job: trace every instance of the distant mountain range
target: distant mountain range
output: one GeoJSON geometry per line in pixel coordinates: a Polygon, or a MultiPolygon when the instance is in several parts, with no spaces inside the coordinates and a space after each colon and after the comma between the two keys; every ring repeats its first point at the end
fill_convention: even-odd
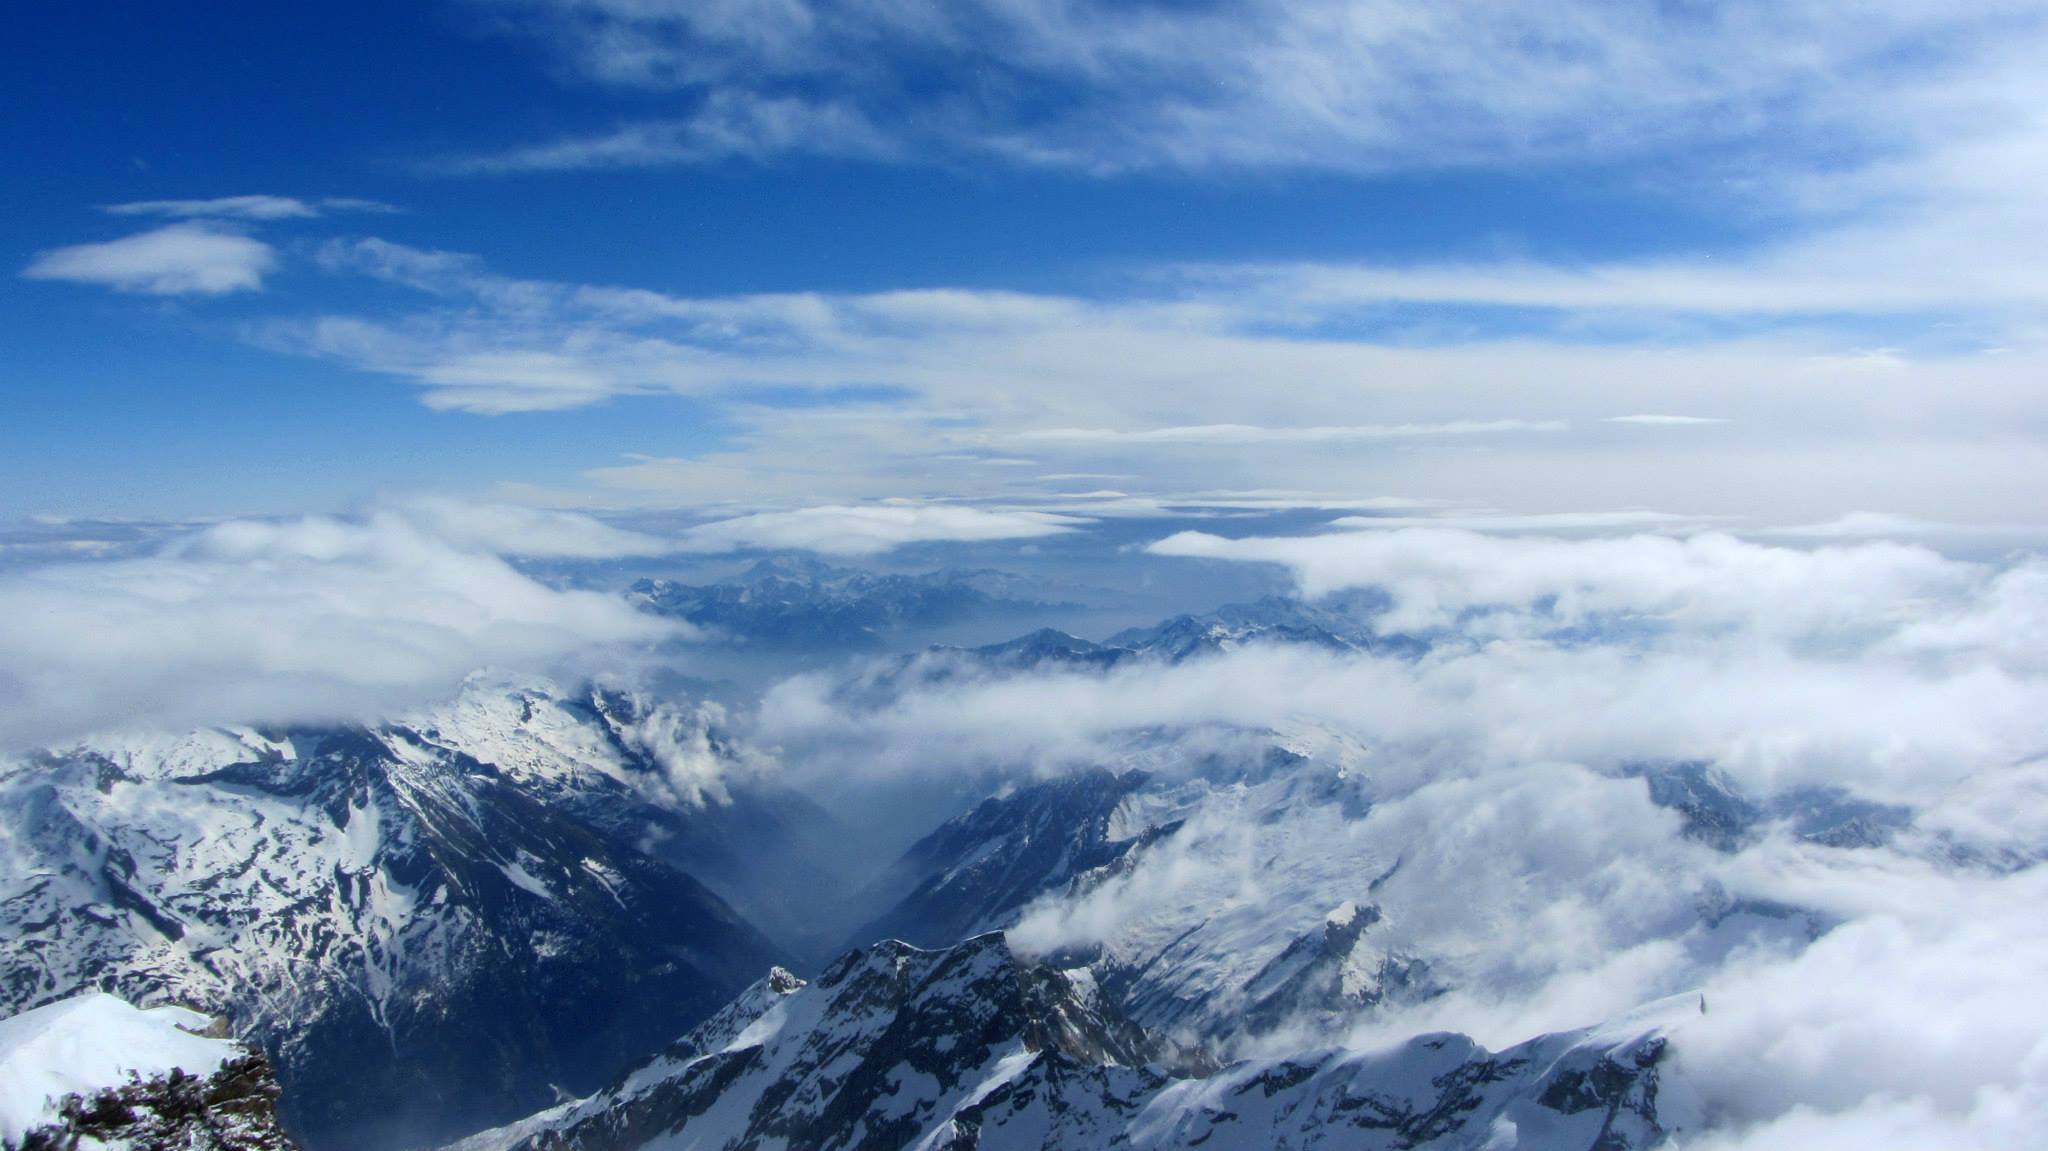
{"type": "Polygon", "coordinates": [[[836,567],[801,557],[778,556],[762,560],[738,577],[706,585],[691,585],[663,579],[643,579],[630,586],[628,596],[646,609],[703,628],[714,641],[769,649],[856,650],[879,646],[892,637],[967,621],[997,621],[1057,610],[1076,610],[1077,604],[1043,602],[1032,597],[1032,582],[995,570],[946,570],[916,575],[876,574],[836,567]]]}

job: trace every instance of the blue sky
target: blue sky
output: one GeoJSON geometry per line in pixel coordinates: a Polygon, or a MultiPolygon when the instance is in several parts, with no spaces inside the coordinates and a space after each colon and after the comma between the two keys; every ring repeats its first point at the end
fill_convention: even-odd
{"type": "Polygon", "coordinates": [[[336,510],[388,493],[432,491],[558,507],[756,510],[901,498],[1071,512],[1247,499],[1552,513],[1642,508],[1793,524],[1864,511],[1997,523],[2041,518],[2043,280],[2044,17],[2038,5],[1987,5],[1961,17],[1933,4],[1691,6],[1600,3],[1517,13],[1482,4],[985,4],[926,11],[876,3],[453,0],[362,6],[30,6],[8,43],[1,104],[15,172],[0,219],[0,339],[9,415],[0,438],[0,515],[189,517],[336,510]]]}

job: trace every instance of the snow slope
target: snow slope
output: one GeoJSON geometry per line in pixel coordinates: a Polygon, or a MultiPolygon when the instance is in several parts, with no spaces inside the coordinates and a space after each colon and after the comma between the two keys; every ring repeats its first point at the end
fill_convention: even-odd
{"type": "Polygon", "coordinates": [[[614,1151],[769,1148],[815,1151],[1050,1151],[1055,1148],[1114,1147],[1235,1151],[1276,1148],[1435,1149],[1510,1147],[1518,1135],[1549,1151],[1622,1151],[1654,1145],[1667,1135],[1657,1111],[1664,1032],[1659,1024],[1542,1037],[1495,1054],[1458,1035],[1427,1035],[1378,1053],[1326,1049],[1284,1059],[1246,1061],[1197,1078],[1167,1063],[1168,1049],[1118,1015],[1085,971],[1062,971],[1018,957],[993,933],[942,951],[921,951],[893,941],[850,953],[808,986],[786,979],[757,987],[734,1010],[753,1021],[688,1040],[598,1093],[462,1141],[448,1151],[614,1151]]]}
{"type": "Polygon", "coordinates": [[[0,1020],[0,1140],[18,1141],[25,1131],[56,1120],[55,1102],[70,1093],[86,1094],[125,1083],[131,1074],[147,1079],[179,1069],[194,1075],[209,1076],[242,1051],[233,1041],[196,1035],[212,1022],[206,1015],[172,1005],[142,1010],[106,993],[89,992],[0,1020]]]}

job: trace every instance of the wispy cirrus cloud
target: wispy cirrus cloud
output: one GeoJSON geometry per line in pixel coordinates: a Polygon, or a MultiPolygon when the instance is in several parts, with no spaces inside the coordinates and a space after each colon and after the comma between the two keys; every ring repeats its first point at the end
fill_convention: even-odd
{"type": "Polygon", "coordinates": [[[1602,422],[1620,424],[1630,424],[1652,426],[1696,426],[1722,424],[1729,422],[1726,418],[1670,414],[1634,414],[1630,415],[1605,417],[1602,422]]]}
{"type": "Polygon", "coordinates": [[[1450,421],[1431,423],[1298,427],[1271,427],[1235,424],[1200,425],[1130,430],[1087,428],[1052,428],[1019,433],[1016,438],[1023,441],[1088,445],[1186,445],[1323,444],[1538,432],[1568,432],[1568,421],[1501,419],[1450,421]]]}
{"type": "Polygon", "coordinates": [[[1779,525],[1758,530],[1760,536],[1811,541],[1878,540],[1882,539],[1928,541],[1947,546],[2039,546],[2048,542],[2048,523],[2008,523],[1976,521],[1941,521],[1888,513],[1857,511],[1817,523],[1779,525]]]}
{"type": "Polygon", "coordinates": [[[401,517],[431,537],[470,551],[518,558],[593,559],[664,555],[682,549],[680,540],[619,528],[583,514],[500,503],[486,503],[437,495],[416,495],[384,502],[382,510],[401,517]]]}
{"type": "Polygon", "coordinates": [[[1618,530],[1683,530],[1699,528],[1713,522],[1714,518],[1643,509],[1523,514],[1449,511],[1431,516],[1401,515],[1349,516],[1330,521],[1331,527],[1385,530],[1400,528],[1445,528],[1463,531],[1521,533],[1607,532],[1618,530]]]}
{"type": "Polygon", "coordinates": [[[98,285],[124,292],[154,295],[214,295],[261,290],[264,277],[277,266],[278,258],[273,246],[244,234],[205,224],[176,224],[119,239],[57,248],[40,252],[21,274],[26,278],[98,285]]]}
{"type": "Polygon", "coordinates": [[[798,549],[838,556],[870,556],[914,543],[1031,539],[1067,533],[1094,522],[1088,518],[1031,511],[986,510],[961,506],[898,504],[886,505],[824,506],[777,512],[764,512],[709,522],[685,530],[679,550],[710,552],[798,549]]]}
{"type": "Polygon", "coordinates": [[[847,102],[819,103],[793,97],[766,98],[744,93],[722,92],[711,95],[687,117],[640,121],[588,135],[570,136],[495,152],[445,157],[429,165],[432,170],[454,174],[485,174],[702,164],[734,159],[760,162],[790,153],[874,160],[890,160],[901,154],[901,145],[857,107],[847,102]]]}
{"type": "Polygon", "coordinates": [[[432,408],[499,415],[572,409],[629,397],[687,394],[717,406],[730,436],[700,456],[645,451],[589,470],[585,501],[781,503],[916,496],[1032,499],[1029,479],[985,460],[1029,457],[1050,473],[1142,476],[1115,486],[1134,502],[1199,490],[1381,493],[1544,511],[1610,506],[1619,491],[1633,504],[1782,523],[1824,518],[1870,503],[1869,485],[1912,481],[1900,511],[1935,518],[2029,518],[2042,442],[2025,431],[2048,420],[2029,381],[2044,350],[2021,339],[1994,357],[1971,349],[1857,354],[1869,341],[1862,329],[1612,341],[1552,333],[1427,342],[1342,333],[1349,304],[1271,281],[1252,293],[1211,277],[1144,276],[1100,298],[969,289],[685,296],[628,287],[504,277],[477,257],[372,239],[332,243],[317,254],[321,267],[410,289],[375,311],[260,320],[247,330],[262,345],[331,359],[410,382],[432,408]]]}
{"type": "MultiPolygon", "coordinates": [[[[1920,48],[1920,71],[1933,71],[2031,26],[2021,6],[1964,16],[1926,3],[1890,2],[1848,16],[1828,4],[1740,4],[1680,12],[1649,4],[1571,3],[1515,12],[1480,3],[1260,3],[1195,9],[1091,3],[966,4],[936,14],[885,4],[746,3],[675,7],[620,0],[502,0],[487,6],[584,79],[623,89],[762,101],[794,90],[863,103],[908,155],[982,153],[1022,163],[1099,170],[1281,166],[1373,170],[1637,153],[1662,146],[1816,134],[1881,135],[1888,127],[1843,91],[1882,90],[1913,71],[1900,49],[1920,48]]],[[[640,149],[641,163],[693,162],[702,151],[640,149]]],[[[569,148],[554,155],[561,167],[616,159],[569,148]]]]}
{"type": "Polygon", "coordinates": [[[116,216],[152,216],[193,219],[229,219],[265,222],[296,219],[310,219],[336,213],[365,213],[388,214],[400,211],[395,206],[372,200],[342,197],[328,197],[309,200],[283,196],[255,194],[203,199],[176,199],[137,201],[105,205],[100,210],[116,216]]]}

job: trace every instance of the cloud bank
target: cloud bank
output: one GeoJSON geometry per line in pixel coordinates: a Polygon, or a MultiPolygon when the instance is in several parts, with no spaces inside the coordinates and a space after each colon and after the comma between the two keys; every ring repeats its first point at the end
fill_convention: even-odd
{"type": "Polygon", "coordinates": [[[433,537],[464,550],[535,559],[594,559],[665,555],[682,549],[680,541],[614,527],[588,515],[505,504],[480,503],[441,496],[421,495],[393,501],[389,507],[433,537]]]}
{"type": "MultiPolygon", "coordinates": [[[[1799,549],[1710,534],[1563,540],[1400,529],[1300,538],[1175,537],[1168,553],[1286,564],[1317,591],[1372,586],[1386,595],[1377,625],[1433,628],[1426,653],[1340,654],[1313,647],[1253,644],[1187,662],[1001,672],[967,662],[853,685],[814,676],[785,683],[763,703],[762,733],[823,772],[1065,771],[1110,763],[1163,774],[1128,827],[1184,819],[1180,829],[1095,881],[1048,895],[1025,912],[1017,936],[1028,948],[1097,947],[1134,967],[1171,946],[1175,979],[1229,971],[1228,955],[1314,931],[1342,900],[1370,901],[1383,911],[1357,979],[1375,979],[1377,957],[1424,961],[1436,994],[1387,1001],[1339,1029],[1343,1042],[1372,1047],[1436,1029],[1467,1031],[1496,1047],[1542,1032],[1628,1019],[1644,1003],[1673,1039],[1661,1101],[1689,1147],[1922,1145],[1989,1148],[2025,1141],[2048,1114],[2048,1045],[2035,987],[2048,937],[2037,915],[2048,851],[2048,706],[2048,569],[2037,556],[1972,563],[1897,544],[1799,549]],[[1645,781],[1691,778],[1691,802],[1736,804],[1725,838],[1645,781]],[[1248,737],[1275,740],[1310,757],[1298,772],[1269,775],[1230,747],[1248,737]]],[[[1265,1040],[1273,1049],[1329,1040],[1328,1022],[1304,1021],[1265,1040]]]]}
{"type": "Polygon", "coordinates": [[[594,670],[683,629],[634,610],[615,596],[549,587],[512,568],[491,547],[548,555],[590,555],[612,537],[603,525],[547,516],[541,543],[532,523],[513,523],[507,513],[487,514],[457,532],[438,534],[449,518],[443,508],[417,517],[388,509],[360,520],[228,521],[185,536],[144,557],[38,566],[0,575],[0,613],[12,621],[0,640],[0,744],[19,748],[108,729],[186,728],[193,725],[364,719],[447,697],[478,668],[496,666],[519,671],[594,670]]]}
{"type": "MultiPolygon", "coordinates": [[[[1988,569],[1952,561],[1928,549],[1877,541],[1859,547],[1803,550],[1754,544],[1714,532],[1682,538],[1641,535],[1571,542],[1543,537],[1504,538],[1446,527],[1353,532],[1307,537],[1253,537],[1230,539],[1198,532],[1180,533],[1151,545],[1153,554],[1280,564],[1292,571],[1303,594],[1314,598],[1349,588],[1382,588],[1396,604],[1382,625],[1393,631],[1450,626],[1462,612],[1489,607],[1527,608],[1541,600],[1547,617],[1567,626],[1610,615],[1642,615],[1694,627],[1713,626],[1809,637],[1835,631],[1851,635],[1885,621],[1908,620],[1932,605],[1948,602],[1992,579],[1988,569]]],[[[1346,522],[1371,527],[1371,519],[1346,522]]]]}

